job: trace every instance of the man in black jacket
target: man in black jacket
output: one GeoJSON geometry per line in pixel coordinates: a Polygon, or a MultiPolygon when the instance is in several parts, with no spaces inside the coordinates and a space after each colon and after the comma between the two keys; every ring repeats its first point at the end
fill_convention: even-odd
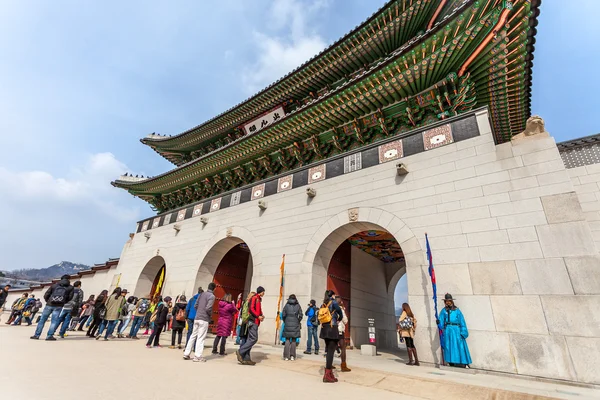
{"type": "Polygon", "coordinates": [[[4,304],[8,295],[8,292],[11,287],[11,285],[7,284],[4,288],[0,289],[0,319],[4,311],[4,304]]]}
{"type": "Polygon", "coordinates": [[[59,323],[59,319],[62,309],[65,304],[73,299],[74,293],[74,289],[69,280],[69,275],[63,275],[60,281],[49,288],[44,295],[46,305],[42,313],[41,318],[37,326],[35,333],[31,338],[37,340],[42,333],[45,324],[50,315],[52,315],[51,323],[46,340],[51,341],[55,341],[54,333],[56,330],[59,323]]]}

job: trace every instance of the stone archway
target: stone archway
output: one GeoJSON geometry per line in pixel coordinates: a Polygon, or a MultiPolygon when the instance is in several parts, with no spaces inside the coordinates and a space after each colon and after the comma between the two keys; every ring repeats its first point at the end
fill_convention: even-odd
{"type": "Polygon", "coordinates": [[[134,295],[138,297],[145,297],[149,295],[153,289],[157,289],[159,293],[162,288],[164,288],[164,284],[166,281],[166,260],[161,256],[158,255],[151,258],[146,264],[142,270],[136,284],[134,295]]]}
{"type": "MultiPolygon", "coordinates": [[[[334,255],[339,259],[339,250],[349,238],[361,232],[370,231],[386,232],[393,237],[404,253],[404,261],[396,265],[378,266],[378,280],[376,285],[379,296],[379,301],[369,303],[378,305],[366,306],[353,302],[352,309],[356,323],[351,324],[351,336],[354,340],[355,345],[366,344],[367,332],[367,319],[377,315],[376,324],[378,331],[378,345],[385,347],[397,347],[397,341],[395,333],[395,317],[394,312],[393,289],[399,280],[405,273],[420,270],[425,260],[423,251],[419,242],[410,229],[396,216],[383,210],[371,208],[354,208],[335,215],[321,225],[308,244],[305,254],[303,265],[308,270],[312,270],[311,297],[320,299],[325,290],[332,285],[332,278],[328,271],[337,261],[333,262],[334,255]]],[[[361,291],[353,286],[351,292],[356,293],[361,291]]]]}

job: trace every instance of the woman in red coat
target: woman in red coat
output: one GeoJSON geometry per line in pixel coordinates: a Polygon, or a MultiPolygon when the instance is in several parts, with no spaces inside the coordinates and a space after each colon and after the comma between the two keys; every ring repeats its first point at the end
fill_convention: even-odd
{"type": "Polygon", "coordinates": [[[231,335],[234,317],[237,311],[235,304],[232,300],[232,296],[228,293],[223,297],[219,303],[219,317],[217,325],[217,335],[214,341],[213,346],[212,354],[217,354],[224,356],[225,354],[226,339],[231,335]],[[219,352],[217,353],[217,348],[220,341],[221,343],[219,352]]]}

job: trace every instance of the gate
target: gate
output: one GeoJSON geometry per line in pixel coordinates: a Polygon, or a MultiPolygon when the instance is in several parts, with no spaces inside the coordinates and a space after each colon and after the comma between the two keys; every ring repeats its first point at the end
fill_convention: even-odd
{"type": "Polygon", "coordinates": [[[347,344],[350,349],[350,330],[351,318],[350,314],[351,306],[351,245],[348,241],[344,241],[338,248],[333,255],[328,268],[327,287],[328,290],[332,290],[342,298],[348,319],[348,323],[344,335],[347,344]]]}
{"type": "Polygon", "coordinates": [[[233,301],[236,301],[238,294],[244,294],[250,252],[246,245],[242,243],[232,248],[223,258],[219,264],[214,276],[213,281],[216,285],[214,292],[215,298],[212,314],[212,320],[209,327],[212,332],[216,333],[218,317],[218,303],[224,297],[226,293],[231,293],[233,301]]]}

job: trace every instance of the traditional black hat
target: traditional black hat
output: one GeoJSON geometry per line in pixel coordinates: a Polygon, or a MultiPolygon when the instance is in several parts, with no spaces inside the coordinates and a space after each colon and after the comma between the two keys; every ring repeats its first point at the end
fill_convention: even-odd
{"type": "Polygon", "coordinates": [[[446,292],[444,299],[444,301],[451,300],[449,301],[454,301],[454,300],[451,294],[447,293],[446,292]]]}

